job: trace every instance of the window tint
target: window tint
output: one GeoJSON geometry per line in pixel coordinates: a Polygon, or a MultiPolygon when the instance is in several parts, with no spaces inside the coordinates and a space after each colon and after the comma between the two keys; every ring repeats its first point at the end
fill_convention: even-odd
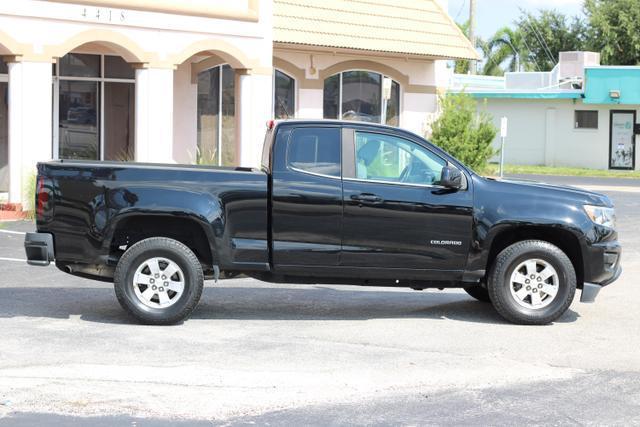
{"type": "Polygon", "coordinates": [[[398,83],[392,80],[391,87],[390,96],[386,104],[386,124],[390,126],[399,127],[399,118],[400,96],[400,87],[398,83]]]}
{"type": "Polygon", "coordinates": [[[337,74],[328,78],[324,81],[323,102],[323,117],[326,119],[338,119],[339,109],[340,74],[337,74]]]}
{"type": "Polygon", "coordinates": [[[340,159],[341,152],[340,135],[340,128],[300,128],[294,130],[291,135],[288,146],[287,157],[287,161],[289,166],[303,171],[337,177],[341,176],[340,159]]]}
{"type": "Polygon", "coordinates": [[[382,77],[380,74],[364,71],[350,71],[343,73],[342,90],[342,118],[346,120],[354,120],[377,123],[381,122],[381,91],[382,77]]]}
{"type": "Polygon", "coordinates": [[[84,77],[100,77],[100,55],[69,53],[59,59],[60,74],[61,76],[84,77]]]}
{"type": "Polygon", "coordinates": [[[575,110],[575,129],[598,129],[598,111],[586,110],[575,110]]]}
{"type": "Polygon", "coordinates": [[[276,69],[274,80],[274,117],[277,119],[286,119],[294,117],[295,107],[295,82],[293,78],[277,70],[276,69]]]}
{"type": "Polygon", "coordinates": [[[104,58],[104,70],[106,79],[107,78],[135,79],[135,69],[120,56],[115,56],[105,55],[104,58]]]}
{"type": "Polygon", "coordinates": [[[356,175],[358,179],[404,183],[431,185],[440,183],[442,169],[447,162],[420,145],[407,140],[387,135],[361,132],[356,132],[356,175]]]}

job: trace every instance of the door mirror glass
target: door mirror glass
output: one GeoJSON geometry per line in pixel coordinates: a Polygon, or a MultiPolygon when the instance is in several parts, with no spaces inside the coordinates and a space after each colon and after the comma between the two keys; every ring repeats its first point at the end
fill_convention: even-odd
{"type": "Polygon", "coordinates": [[[442,170],[440,185],[446,188],[455,189],[460,189],[462,186],[462,174],[460,170],[453,166],[447,164],[442,170]]]}

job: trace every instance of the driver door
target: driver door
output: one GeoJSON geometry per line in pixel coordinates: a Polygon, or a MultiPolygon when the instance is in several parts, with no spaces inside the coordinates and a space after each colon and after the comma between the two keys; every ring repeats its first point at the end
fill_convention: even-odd
{"type": "Polygon", "coordinates": [[[452,190],[439,186],[441,170],[448,162],[430,150],[426,141],[419,142],[383,132],[354,129],[350,138],[343,142],[343,161],[350,163],[343,167],[343,241],[340,265],[347,267],[367,267],[366,271],[373,274],[376,268],[412,270],[419,277],[428,278],[433,270],[464,270],[472,233],[472,198],[470,189],[452,190]]]}

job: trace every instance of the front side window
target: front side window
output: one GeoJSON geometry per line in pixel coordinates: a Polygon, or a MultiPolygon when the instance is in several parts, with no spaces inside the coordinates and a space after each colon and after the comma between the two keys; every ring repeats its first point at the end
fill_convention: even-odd
{"type": "Polygon", "coordinates": [[[339,128],[298,128],[293,131],[290,137],[287,152],[287,163],[289,167],[307,172],[335,177],[341,177],[341,141],[339,128]]]}
{"type": "Polygon", "coordinates": [[[356,178],[366,180],[427,185],[436,185],[440,182],[442,169],[446,165],[446,161],[420,145],[405,139],[383,134],[360,132],[356,132],[355,148],[356,152],[356,178]]]}
{"type": "Polygon", "coordinates": [[[293,118],[295,114],[295,80],[291,77],[277,70],[274,72],[274,119],[284,119],[293,118]]]}
{"type": "Polygon", "coordinates": [[[395,126],[399,126],[400,87],[398,83],[381,74],[373,72],[356,70],[343,72],[329,77],[324,82],[323,117],[329,119],[339,119],[379,123],[395,126]],[[388,89],[384,91],[385,81],[388,89]]]}

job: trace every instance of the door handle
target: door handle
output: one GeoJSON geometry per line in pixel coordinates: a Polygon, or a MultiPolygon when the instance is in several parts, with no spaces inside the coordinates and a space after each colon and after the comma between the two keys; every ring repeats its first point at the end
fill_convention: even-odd
{"type": "Polygon", "coordinates": [[[374,194],[368,193],[364,193],[356,195],[355,194],[351,196],[351,200],[357,201],[361,203],[378,203],[382,201],[382,198],[374,194]]]}

